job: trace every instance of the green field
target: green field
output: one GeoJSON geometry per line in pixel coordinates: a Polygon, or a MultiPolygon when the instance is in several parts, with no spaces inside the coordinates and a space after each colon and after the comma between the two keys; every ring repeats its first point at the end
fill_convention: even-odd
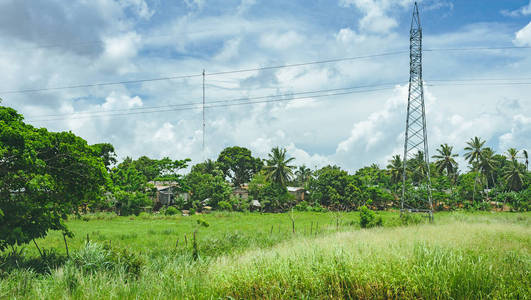
{"type": "MultiPolygon", "coordinates": [[[[397,212],[383,212],[384,227],[360,230],[358,213],[304,213],[289,214],[225,213],[188,217],[172,217],[145,215],[138,217],[113,217],[107,214],[90,215],[80,219],[71,220],[67,223],[76,236],[68,241],[71,259],[48,272],[32,270],[29,261],[0,274],[0,298],[89,298],[93,299],[152,298],[223,298],[227,296],[238,299],[261,298],[384,298],[394,297],[413,298],[502,298],[531,299],[531,213],[437,213],[433,224],[422,222],[416,225],[402,226],[397,212]],[[197,219],[207,221],[209,227],[197,226],[197,219]],[[192,236],[196,229],[197,246],[194,251],[192,236]],[[87,247],[87,234],[90,241],[87,247]]],[[[44,249],[56,248],[60,255],[66,253],[62,236],[52,231],[46,239],[36,241],[44,249]]],[[[23,257],[39,257],[34,245],[26,245],[23,257]]]]}

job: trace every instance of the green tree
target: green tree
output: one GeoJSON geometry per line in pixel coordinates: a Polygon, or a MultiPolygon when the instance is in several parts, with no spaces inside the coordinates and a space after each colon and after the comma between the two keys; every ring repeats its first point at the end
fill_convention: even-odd
{"type": "Polygon", "coordinates": [[[314,176],[309,183],[309,195],[312,200],[320,205],[339,210],[346,210],[356,208],[368,199],[368,195],[365,188],[360,178],[356,176],[352,176],[337,166],[327,166],[315,171],[314,176]]]}
{"type": "Polygon", "coordinates": [[[408,160],[407,163],[407,167],[406,172],[409,172],[410,176],[410,177],[415,185],[418,185],[425,179],[428,172],[428,166],[425,161],[424,157],[424,153],[422,151],[418,151],[413,158],[408,160]]]}
{"type": "Polygon", "coordinates": [[[480,173],[479,166],[483,151],[483,147],[486,141],[482,141],[481,138],[475,137],[469,141],[464,149],[466,152],[464,156],[472,167],[472,169],[476,174],[476,178],[474,184],[474,190],[472,196],[473,201],[475,201],[476,184],[477,184],[480,173]]]}
{"type": "Polygon", "coordinates": [[[453,187],[455,182],[457,170],[458,170],[458,165],[454,158],[459,155],[452,153],[453,147],[446,144],[442,144],[439,149],[436,150],[438,154],[433,156],[434,159],[436,159],[435,166],[437,170],[441,173],[445,172],[448,179],[451,184],[451,189],[453,192],[453,187]]]}
{"type": "Polygon", "coordinates": [[[108,143],[102,143],[98,144],[95,144],[90,147],[94,150],[95,154],[101,157],[104,164],[106,168],[110,171],[112,165],[116,164],[117,162],[115,151],[115,150],[112,144],[108,143]]]}
{"type": "Polygon", "coordinates": [[[210,174],[215,176],[220,174],[223,175],[221,171],[217,162],[210,159],[207,159],[205,162],[197,164],[192,167],[191,172],[199,172],[205,174],[210,174]]]}
{"type": "Polygon", "coordinates": [[[523,150],[523,152],[522,150],[525,161],[526,170],[528,170],[529,161],[528,160],[528,154],[527,150],[523,150]]]}
{"type": "Polygon", "coordinates": [[[219,155],[217,161],[219,168],[223,173],[225,177],[230,179],[234,186],[240,186],[245,183],[249,182],[253,175],[259,171],[263,165],[262,161],[258,158],[254,158],[250,150],[243,147],[234,146],[225,148],[219,155]]]}
{"type": "Polygon", "coordinates": [[[249,193],[252,198],[260,202],[264,211],[273,212],[280,211],[284,211],[290,207],[294,198],[291,194],[289,194],[286,187],[277,184],[268,180],[266,174],[266,170],[262,170],[254,175],[249,184],[249,193]]]}
{"type": "Polygon", "coordinates": [[[401,182],[403,174],[403,170],[404,166],[403,167],[403,162],[400,155],[394,155],[387,166],[387,170],[389,174],[391,177],[391,182],[396,185],[400,182],[401,182]]]}
{"type": "Polygon", "coordinates": [[[507,151],[506,155],[508,159],[512,161],[517,160],[518,156],[518,150],[514,148],[509,148],[507,151]]]}
{"type": "Polygon", "coordinates": [[[495,158],[495,154],[493,150],[491,148],[487,147],[482,150],[482,152],[479,164],[479,169],[484,177],[485,177],[485,181],[487,186],[487,188],[494,185],[495,183],[494,175],[497,162],[495,158]]]}
{"type": "Polygon", "coordinates": [[[504,169],[504,179],[506,182],[507,188],[513,191],[517,191],[521,190],[524,183],[524,177],[526,172],[525,170],[525,166],[521,164],[515,159],[510,162],[504,169]]]}
{"type": "Polygon", "coordinates": [[[286,149],[277,147],[274,147],[268,155],[268,159],[266,161],[266,165],[264,168],[266,172],[267,179],[277,184],[285,187],[293,175],[293,170],[295,166],[289,164],[296,158],[286,158],[286,149]]]}
{"type": "Polygon", "coordinates": [[[196,209],[202,207],[201,202],[208,199],[206,204],[214,208],[218,208],[218,203],[222,201],[229,202],[232,190],[221,174],[215,176],[209,173],[191,172],[185,178],[186,185],[189,189],[189,193],[191,194],[192,203],[186,203],[184,208],[191,208],[192,206],[196,209]]]}
{"type": "Polygon", "coordinates": [[[0,210],[2,214],[0,225],[0,250],[29,242],[45,236],[49,230],[60,230],[66,235],[71,235],[64,221],[69,213],[77,213],[79,207],[87,199],[100,197],[108,180],[107,172],[102,159],[86,141],[69,132],[49,132],[43,128],[38,129],[24,123],[21,115],[11,108],[0,107],[0,210]]]}
{"type": "Polygon", "coordinates": [[[301,166],[300,165],[296,171],[295,170],[296,179],[296,183],[301,186],[305,186],[308,182],[312,175],[312,170],[304,165],[301,166]]]}

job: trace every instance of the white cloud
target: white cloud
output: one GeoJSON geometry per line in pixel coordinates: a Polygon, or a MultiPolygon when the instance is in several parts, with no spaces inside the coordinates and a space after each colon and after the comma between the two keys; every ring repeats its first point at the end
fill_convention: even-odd
{"type": "Polygon", "coordinates": [[[362,35],[357,34],[357,33],[349,28],[343,28],[339,30],[339,31],[335,36],[336,40],[340,41],[342,43],[346,44],[355,43],[359,43],[364,41],[366,37],[362,35]]]}
{"type": "Polygon", "coordinates": [[[240,44],[241,40],[240,38],[234,38],[226,41],[222,50],[215,56],[214,60],[225,61],[238,57],[240,44]]]}
{"type": "Polygon", "coordinates": [[[513,42],[517,45],[520,46],[531,46],[531,21],[530,23],[516,33],[516,36],[513,42]]]}
{"type": "Polygon", "coordinates": [[[502,15],[510,17],[515,17],[531,15],[531,0],[530,3],[527,5],[515,10],[503,10],[501,11],[502,15]]]}
{"type": "Polygon", "coordinates": [[[102,64],[107,68],[113,68],[120,74],[124,74],[136,71],[137,69],[132,61],[137,55],[138,51],[141,46],[141,37],[135,32],[130,32],[122,35],[104,38],[104,51],[101,58],[102,60],[102,64]]]}
{"type": "Polygon", "coordinates": [[[256,4],[256,0],[241,0],[240,4],[237,8],[237,10],[238,14],[242,14],[249,10],[252,6],[256,4]]]}
{"type": "Polygon", "coordinates": [[[154,15],[155,11],[150,9],[148,5],[145,0],[119,0],[120,3],[122,7],[131,9],[142,19],[148,20],[154,15]]]}
{"type": "MultiPolygon", "coordinates": [[[[213,13],[210,9],[198,10],[204,1],[188,2],[193,8],[181,5],[182,12],[166,19],[152,17],[149,25],[136,21],[143,18],[135,6],[122,7],[118,2],[100,0],[97,9],[82,1],[65,4],[81,25],[61,38],[68,41],[71,35],[104,42],[82,52],[66,47],[41,48],[25,52],[12,51],[0,57],[0,69],[4,70],[0,91],[200,73],[203,68],[211,72],[304,62],[387,52],[408,48],[407,24],[402,24],[404,18],[410,19],[411,1],[359,0],[361,16],[345,24],[323,24],[294,11],[290,18],[254,14],[260,7],[236,14],[237,7],[253,3],[242,1],[213,13]],[[383,17],[394,20],[401,28],[378,23],[383,17]],[[365,29],[357,27],[365,16],[365,29]]],[[[207,77],[207,101],[277,95],[288,100],[292,93],[387,83],[403,83],[396,90],[279,102],[206,109],[206,158],[215,158],[224,147],[238,145],[250,148],[255,156],[266,157],[273,146],[286,147],[298,164],[304,163],[310,167],[337,164],[351,171],[374,162],[384,167],[392,154],[402,154],[407,92],[408,54],[290,68],[265,70],[207,77]]],[[[439,144],[447,142],[460,152],[469,138],[478,134],[500,153],[509,145],[519,148],[530,147],[529,122],[522,118],[531,115],[527,104],[530,86],[446,86],[429,87],[426,94],[430,148],[432,153],[439,144]],[[498,110],[498,102],[503,98],[515,99],[521,105],[499,104],[507,110],[498,110]]],[[[201,109],[143,114],[30,123],[56,130],[72,130],[92,143],[107,142],[114,144],[120,157],[147,155],[151,157],[169,156],[175,159],[190,157],[196,163],[203,159],[201,109]]],[[[6,95],[3,104],[12,106],[28,116],[41,116],[61,113],[78,114],[96,110],[109,112],[113,110],[177,105],[201,101],[201,77],[194,78],[54,91],[43,93],[6,95]]],[[[531,61],[523,52],[501,51],[485,51],[480,54],[474,53],[429,52],[424,56],[425,79],[472,78],[482,77],[503,78],[524,74],[531,69],[531,61]]],[[[511,41],[515,36],[509,25],[497,24],[473,24],[437,34],[426,31],[425,44],[432,48],[488,45],[511,41]]],[[[0,45],[5,49],[34,46],[53,39],[31,39],[32,33],[17,19],[8,24],[3,17],[0,21],[0,45]]],[[[61,4],[53,7],[55,14],[47,13],[60,23],[70,24],[62,14],[61,4]]],[[[59,32],[53,23],[37,33],[59,32]]],[[[330,6],[330,15],[343,8],[330,6]]],[[[350,5],[358,9],[353,0],[350,5]]]]}
{"type": "Polygon", "coordinates": [[[292,48],[301,44],[305,40],[301,35],[294,31],[290,30],[290,31],[282,33],[268,33],[263,35],[260,40],[260,45],[265,48],[277,50],[286,50],[292,48]]]}
{"type": "Polygon", "coordinates": [[[362,31],[366,31],[383,34],[389,33],[391,30],[398,26],[398,21],[394,18],[389,16],[389,13],[396,8],[404,8],[409,6],[412,2],[407,0],[396,1],[390,0],[340,0],[340,5],[347,7],[350,6],[354,6],[361,11],[364,15],[359,21],[359,29],[362,31]]]}

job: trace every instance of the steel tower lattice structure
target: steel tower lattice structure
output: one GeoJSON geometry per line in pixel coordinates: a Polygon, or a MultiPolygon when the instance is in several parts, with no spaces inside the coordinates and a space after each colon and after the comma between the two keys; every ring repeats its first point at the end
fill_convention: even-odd
{"type": "Polygon", "coordinates": [[[417,2],[415,2],[410,32],[410,69],[409,90],[405,136],[403,165],[402,184],[401,211],[422,212],[428,212],[432,217],[433,207],[431,193],[431,187],[429,167],[429,156],[427,136],[423,85],[422,72],[422,30],[417,2]],[[407,198],[406,191],[406,185],[407,173],[406,171],[407,161],[411,159],[418,159],[423,156],[424,170],[426,178],[426,199],[419,204],[419,202],[413,203],[407,198]]]}

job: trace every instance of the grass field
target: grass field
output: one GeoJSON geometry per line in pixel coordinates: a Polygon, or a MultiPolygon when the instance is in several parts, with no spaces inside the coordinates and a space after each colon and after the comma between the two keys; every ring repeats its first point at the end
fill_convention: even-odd
{"type": "MultiPolygon", "coordinates": [[[[237,299],[262,298],[387,298],[392,297],[415,298],[468,298],[531,299],[531,213],[436,213],[434,223],[402,226],[397,213],[387,212],[381,214],[384,220],[384,227],[369,229],[359,229],[357,213],[346,213],[339,215],[332,213],[259,214],[225,213],[188,217],[164,217],[160,216],[118,217],[102,214],[69,221],[69,226],[76,236],[68,241],[72,257],[65,263],[44,274],[22,267],[2,273],[0,279],[0,298],[46,298],[50,299],[73,298],[112,299],[153,298],[223,298],[227,296],[237,299]],[[198,259],[194,259],[194,248],[191,240],[192,232],[197,229],[198,259]],[[198,227],[196,220],[202,218],[210,227],[198,227]],[[295,224],[295,235],[292,228],[292,217],[295,224]],[[91,242],[86,246],[87,233],[91,242]]],[[[61,252],[65,251],[62,236],[52,232],[46,239],[37,241],[42,248],[56,248],[61,252]]],[[[25,257],[38,257],[36,248],[28,245],[25,250],[25,257]]]]}

